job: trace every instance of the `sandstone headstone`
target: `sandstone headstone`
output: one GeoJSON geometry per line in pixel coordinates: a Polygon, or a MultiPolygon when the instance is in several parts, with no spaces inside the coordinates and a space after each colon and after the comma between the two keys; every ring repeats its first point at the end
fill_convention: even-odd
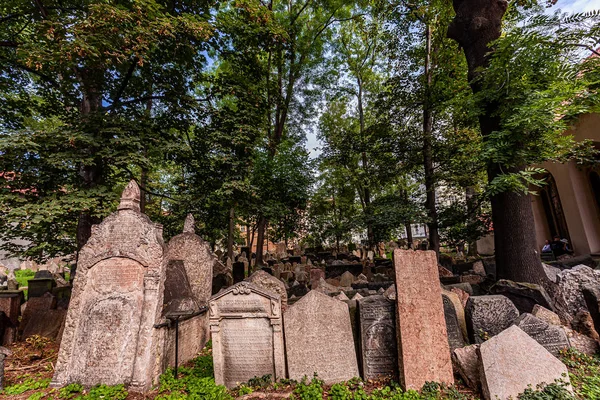
{"type": "Polygon", "coordinates": [[[479,381],[480,381],[478,359],[477,351],[480,346],[476,344],[460,348],[458,348],[453,351],[452,357],[453,365],[455,369],[463,379],[467,386],[473,390],[478,391],[480,386],[479,381]]]}
{"type": "Polygon", "coordinates": [[[397,296],[397,310],[399,365],[399,379],[402,386],[406,389],[414,389],[419,390],[425,382],[430,381],[450,384],[454,382],[444,314],[444,309],[439,282],[437,259],[435,252],[431,251],[417,251],[396,249],[394,255],[397,296]]]}
{"type": "Polygon", "coordinates": [[[486,400],[507,399],[511,398],[516,399],[530,384],[534,389],[539,384],[544,384],[554,383],[556,379],[561,379],[570,385],[568,373],[566,366],[528,335],[516,326],[512,326],[501,333],[480,345],[479,352],[481,367],[481,377],[482,391],[486,400]]]}
{"type": "Polygon", "coordinates": [[[476,274],[484,276],[486,276],[486,272],[485,269],[483,262],[480,260],[473,262],[473,270],[476,274]]]}
{"type": "Polygon", "coordinates": [[[57,302],[55,297],[49,293],[46,293],[42,296],[29,299],[20,325],[21,338],[25,339],[33,335],[39,335],[54,340],[60,341],[60,336],[66,317],[66,310],[57,310],[56,307],[57,302]]]}
{"type": "Polygon", "coordinates": [[[247,281],[258,287],[263,288],[263,289],[274,293],[280,296],[281,301],[281,305],[282,311],[286,311],[288,304],[288,298],[286,289],[284,284],[279,280],[273,276],[264,271],[261,270],[254,272],[251,276],[247,278],[247,281]]]}
{"type": "Polygon", "coordinates": [[[600,271],[591,269],[590,267],[583,265],[578,265],[569,270],[565,270],[559,273],[557,277],[559,288],[563,298],[567,305],[569,313],[574,316],[580,310],[587,310],[585,299],[583,295],[582,287],[587,284],[591,284],[595,285],[600,284],[600,271]]]}
{"type": "Polygon", "coordinates": [[[378,295],[359,299],[357,303],[360,323],[360,358],[362,366],[363,376],[365,380],[381,377],[388,377],[395,380],[398,374],[397,344],[396,333],[395,311],[394,302],[389,300],[382,296],[378,295]]]}
{"type": "Polygon", "coordinates": [[[535,305],[538,304],[548,309],[554,309],[552,301],[544,288],[539,285],[527,283],[520,283],[502,279],[492,286],[490,290],[491,294],[503,295],[510,299],[517,308],[520,313],[531,313],[535,305]]]}
{"type": "Polygon", "coordinates": [[[325,279],[325,273],[322,269],[316,268],[312,268],[310,271],[310,278],[311,288],[315,290],[318,286],[321,279],[325,279]]]}
{"type": "Polygon", "coordinates": [[[544,321],[552,325],[556,325],[560,326],[561,324],[560,317],[555,313],[537,304],[536,304],[533,309],[531,314],[544,321]]]}
{"type": "Polygon", "coordinates": [[[253,378],[269,375],[276,381],[285,377],[285,361],[284,344],[282,330],[281,307],[280,296],[248,282],[241,282],[212,297],[210,301],[210,323],[213,346],[214,373],[216,383],[232,388],[253,378]]]}
{"type": "Polygon", "coordinates": [[[347,271],[343,273],[340,278],[340,286],[345,287],[350,287],[354,281],[355,280],[354,276],[351,272],[347,271]]]}
{"type": "Polygon", "coordinates": [[[10,322],[10,326],[6,326],[4,330],[4,334],[0,336],[0,344],[5,345],[9,345],[17,340],[17,328],[19,325],[20,308],[24,300],[24,295],[22,291],[2,290],[4,291],[0,291],[0,312],[4,312],[10,322]]]}
{"type": "Polygon", "coordinates": [[[574,348],[578,351],[585,354],[590,355],[597,355],[600,349],[598,342],[595,340],[579,333],[567,327],[563,327],[567,335],[569,342],[570,346],[574,348]]]}
{"type": "MultiPolygon", "coordinates": [[[[447,292],[443,292],[442,296],[446,326],[449,347],[451,352],[458,348],[461,348],[465,346],[465,339],[463,336],[463,331],[454,302],[450,298],[450,294],[447,292]]],[[[463,322],[464,320],[464,313],[463,315],[463,322]]]]}
{"type": "Polygon", "coordinates": [[[348,301],[349,299],[347,295],[342,291],[336,296],[335,297],[336,299],[342,301],[348,301]]]}
{"type": "Polygon", "coordinates": [[[316,373],[327,385],[351,379],[359,376],[357,361],[348,307],[345,303],[330,297],[316,290],[312,290],[301,299],[289,307],[284,316],[284,320],[287,356],[289,375],[290,379],[300,380],[305,376],[310,378],[316,373]]]}
{"type": "Polygon", "coordinates": [[[396,288],[395,284],[393,284],[389,287],[387,288],[383,294],[384,297],[390,300],[396,300],[396,288]]]}
{"type": "Polygon", "coordinates": [[[594,339],[595,340],[600,340],[600,336],[596,330],[595,331],[594,323],[589,312],[586,310],[580,310],[575,316],[571,322],[571,327],[578,332],[594,339]]]}
{"type": "Polygon", "coordinates": [[[566,334],[563,328],[555,325],[551,325],[529,313],[524,313],[515,320],[513,323],[521,329],[535,340],[547,350],[554,355],[558,357],[561,350],[569,348],[569,342],[566,334]]]}
{"type": "Polygon", "coordinates": [[[356,300],[355,301],[362,299],[363,297],[360,293],[356,293],[352,298],[352,300],[356,300]]]}
{"type": "Polygon", "coordinates": [[[471,296],[468,301],[465,311],[468,332],[471,343],[479,344],[483,342],[488,338],[498,334],[510,326],[519,315],[518,310],[510,300],[504,296],[500,295],[491,295],[487,296],[471,296]]]}
{"type": "Polygon", "coordinates": [[[159,322],[163,299],[161,276],[164,277],[162,226],[151,222],[149,218],[140,212],[140,189],[132,180],[124,190],[118,210],[109,216],[100,224],[92,227],[91,236],[79,253],[76,276],[55,371],[51,384],[54,387],[76,382],[85,386],[126,384],[132,391],[146,391],[157,382],[161,372],[163,339],[164,331],[153,327],[159,322]]]}

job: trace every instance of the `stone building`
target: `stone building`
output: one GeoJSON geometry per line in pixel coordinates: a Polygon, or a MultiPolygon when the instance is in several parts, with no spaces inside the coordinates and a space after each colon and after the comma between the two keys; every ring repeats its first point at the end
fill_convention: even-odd
{"type": "MultiPolygon", "coordinates": [[[[557,235],[568,240],[573,250],[575,255],[592,254],[600,255],[600,168],[597,163],[593,166],[585,166],[579,165],[574,161],[564,164],[547,162],[541,165],[547,172],[546,176],[548,184],[539,190],[539,195],[531,197],[535,221],[535,225],[538,248],[542,248],[546,240],[551,240],[553,236],[557,235]]],[[[597,150],[600,150],[600,114],[582,114],[572,129],[565,133],[573,135],[576,141],[591,140],[597,150]]]]}

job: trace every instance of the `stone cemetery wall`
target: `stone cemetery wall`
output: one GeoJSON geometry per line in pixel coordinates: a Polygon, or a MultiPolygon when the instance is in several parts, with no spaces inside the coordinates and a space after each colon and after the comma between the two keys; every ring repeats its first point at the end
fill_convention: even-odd
{"type": "Polygon", "coordinates": [[[88,387],[101,383],[111,385],[123,383],[133,390],[142,391],[148,390],[158,377],[160,370],[160,355],[148,350],[159,348],[160,332],[152,326],[159,320],[162,306],[162,281],[164,277],[162,227],[151,222],[148,217],[139,212],[139,187],[132,181],[124,191],[118,211],[110,215],[100,224],[92,227],[92,235],[80,253],[74,286],[52,385],[62,386],[76,381],[88,387]]]}
{"type": "Polygon", "coordinates": [[[401,385],[406,389],[414,389],[419,390],[425,382],[432,381],[450,384],[454,383],[452,367],[448,342],[436,255],[434,251],[417,251],[396,249],[394,253],[394,257],[396,280],[397,315],[399,364],[399,376],[401,385]]]}
{"type": "Polygon", "coordinates": [[[210,314],[210,325],[212,338],[214,370],[216,383],[231,388],[252,378],[270,375],[275,381],[285,377],[285,360],[280,297],[276,294],[247,282],[240,282],[212,297],[209,304],[210,314]]]}
{"type": "Polygon", "coordinates": [[[305,376],[311,378],[316,371],[320,377],[327,385],[351,379],[359,374],[348,307],[345,303],[330,297],[316,290],[312,290],[306,295],[289,307],[284,316],[288,370],[290,379],[300,380],[305,376]]]}

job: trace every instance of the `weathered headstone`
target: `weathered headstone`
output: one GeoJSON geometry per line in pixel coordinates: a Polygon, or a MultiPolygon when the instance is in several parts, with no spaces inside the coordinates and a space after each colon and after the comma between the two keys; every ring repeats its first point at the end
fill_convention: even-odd
{"type": "Polygon", "coordinates": [[[565,270],[559,273],[557,277],[560,291],[563,298],[567,305],[569,313],[573,316],[582,309],[588,311],[582,289],[584,285],[589,284],[595,285],[600,284],[600,271],[596,270],[584,265],[578,265],[569,270],[565,270]]]}
{"type": "Polygon", "coordinates": [[[51,291],[56,286],[56,282],[51,272],[45,270],[36,272],[33,279],[28,280],[28,298],[39,297],[51,291]]]}
{"type": "Polygon", "coordinates": [[[554,309],[552,301],[544,288],[539,285],[527,283],[522,283],[501,279],[492,286],[490,290],[491,294],[503,295],[510,299],[517,308],[520,313],[531,313],[536,304],[540,305],[548,309],[552,310],[554,309]]]}
{"type": "Polygon", "coordinates": [[[478,359],[477,351],[480,345],[472,345],[461,348],[454,349],[452,356],[453,366],[463,379],[469,388],[475,391],[479,391],[479,380],[480,382],[478,359]]]}
{"type": "Polygon", "coordinates": [[[340,286],[345,287],[350,287],[354,281],[355,279],[354,275],[350,272],[346,271],[341,275],[340,280],[340,286]]]}
{"type": "Polygon", "coordinates": [[[24,300],[24,295],[22,291],[2,290],[4,291],[0,291],[0,312],[4,312],[10,322],[9,326],[5,326],[3,337],[0,334],[0,345],[9,345],[17,340],[17,328],[19,325],[20,307],[24,300]]]}
{"type": "Polygon", "coordinates": [[[388,377],[396,381],[398,373],[398,368],[395,311],[394,302],[389,300],[383,296],[379,295],[357,299],[360,328],[359,330],[360,336],[360,360],[362,367],[363,378],[366,380],[381,377],[388,377]]]}
{"type": "Polygon", "coordinates": [[[560,317],[555,313],[541,306],[536,304],[533,309],[531,314],[544,321],[552,325],[556,325],[560,326],[561,322],[560,317]]]}
{"type": "Polygon", "coordinates": [[[490,400],[515,398],[530,385],[534,388],[539,384],[548,384],[553,383],[558,379],[562,379],[565,383],[570,384],[566,366],[528,335],[516,326],[512,326],[491,339],[481,344],[479,349],[482,391],[485,399],[490,400]]]}
{"type": "Polygon", "coordinates": [[[60,335],[62,332],[66,316],[66,310],[56,310],[57,301],[56,297],[46,292],[43,296],[29,299],[20,325],[21,339],[25,339],[34,335],[39,335],[54,340],[60,341],[60,335]]]}
{"type": "Polygon", "coordinates": [[[442,297],[444,310],[444,314],[448,338],[448,342],[451,352],[458,348],[461,348],[465,346],[465,342],[461,325],[459,321],[458,314],[456,307],[452,300],[450,299],[449,294],[446,292],[442,293],[442,297]]]}
{"type": "Polygon", "coordinates": [[[55,371],[51,384],[54,387],[76,382],[85,386],[125,384],[133,391],[146,391],[156,383],[161,372],[162,354],[153,349],[162,349],[162,330],[153,328],[158,321],[163,299],[160,279],[164,276],[162,226],[151,222],[149,218],[140,212],[140,189],[133,180],[124,190],[118,210],[106,218],[101,224],[93,226],[91,237],[79,253],[76,276],[55,371]]]}
{"type": "Polygon", "coordinates": [[[444,315],[444,309],[439,282],[437,259],[435,252],[431,251],[417,251],[396,249],[394,255],[397,296],[397,311],[399,366],[399,379],[402,386],[406,389],[414,389],[419,390],[426,382],[431,381],[450,384],[454,383],[446,326],[444,315]]]}
{"type": "Polygon", "coordinates": [[[582,286],[582,291],[587,308],[594,323],[595,330],[600,333],[600,284],[586,284],[582,286]]]}
{"type": "Polygon", "coordinates": [[[284,316],[284,320],[289,379],[301,380],[305,376],[311,378],[315,372],[327,385],[351,379],[359,376],[357,361],[348,307],[345,303],[330,297],[316,290],[312,290],[301,299],[289,307],[284,316]]]}
{"type": "Polygon", "coordinates": [[[512,325],[515,319],[519,316],[519,312],[512,302],[504,296],[500,295],[490,295],[488,296],[471,296],[468,301],[465,311],[468,332],[471,343],[479,344],[483,342],[488,338],[496,335],[512,325]]]}
{"type": "Polygon", "coordinates": [[[285,378],[285,358],[282,326],[280,297],[275,293],[271,292],[247,282],[241,282],[212,297],[210,301],[210,324],[212,336],[215,382],[232,388],[253,378],[269,375],[275,380],[285,378]]]}
{"type": "Polygon", "coordinates": [[[264,271],[260,270],[255,272],[249,277],[246,280],[256,286],[279,295],[281,299],[281,305],[282,311],[286,311],[288,304],[288,298],[286,289],[284,283],[279,280],[273,276],[264,271]]]}
{"type": "Polygon", "coordinates": [[[558,357],[561,350],[566,349],[570,347],[567,336],[563,328],[555,325],[551,325],[529,313],[524,313],[515,320],[513,323],[534,339],[547,350],[554,355],[558,357]]]}

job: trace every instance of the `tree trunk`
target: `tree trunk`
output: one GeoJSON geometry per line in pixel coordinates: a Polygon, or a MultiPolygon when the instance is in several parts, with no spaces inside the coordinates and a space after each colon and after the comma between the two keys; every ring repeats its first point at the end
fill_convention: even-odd
{"type": "MultiPolygon", "coordinates": [[[[465,190],[465,194],[467,209],[468,216],[467,223],[472,226],[476,223],[478,208],[475,190],[474,186],[468,186],[465,190]]],[[[468,243],[468,256],[477,256],[476,241],[471,239],[468,243]]]]}
{"type": "Polygon", "coordinates": [[[263,265],[263,252],[265,236],[266,220],[267,219],[260,215],[258,223],[257,243],[256,252],[256,265],[263,265]]]}
{"type": "MultiPolygon", "coordinates": [[[[234,207],[230,207],[229,218],[229,224],[227,244],[227,255],[232,261],[233,259],[233,244],[234,240],[235,218],[235,211],[234,207]]],[[[251,258],[251,254],[249,254],[247,258],[251,258]]]]}
{"type": "Polygon", "coordinates": [[[424,70],[426,85],[425,93],[426,97],[423,107],[423,158],[426,198],[425,207],[427,210],[429,220],[427,224],[429,229],[429,249],[434,250],[439,258],[439,252],[440,242],[438,230],[438,220],[436,206],[435,177],[434,178],[433,156],[432,143],[433,119],[430,101],[430,87],[432,82],[431,69],[431,28],[427,24],[425,34],[426,40],[425,70],[424,70]]]}
{"type": "MultiPolygon", "coordinates": [[[[495,250],[497,277],[516,281],[542,284],[546,286],[549,282],[542,267],[540,258],[537,252],[535,229],[530,197],[512,192],[504,192],[491,197],[492,219],[494,226],[495,250]]],[[[508,5],[507,0],[454,0],[453,5],[456,15],[448,29],[448,37],[457,41],[464,51],[468,67],[468,75],[473,92],[478,93],[483,89],[475,79],[488,64],[489,44],[500,37],[502,20],[508,5]]],[[[484,141],[493,132],[499,130],[501,123],[499,117],[492,115],[496,108],[494,104],[487,104],[479,118],[480,126],[484,141]]],[[[488,180],[491,181],[502,172],[517,172],[526,166],[510,169],[498,165],[487,165],[488,180]]]]}
{"type": "Polygon", "coordinates": [[[405,224],[405,226],[407,237],[407,245],[409,249],[412,249],[413,247],[413,240],[411,224],[410,222],[409,222],[405,224]]]}

